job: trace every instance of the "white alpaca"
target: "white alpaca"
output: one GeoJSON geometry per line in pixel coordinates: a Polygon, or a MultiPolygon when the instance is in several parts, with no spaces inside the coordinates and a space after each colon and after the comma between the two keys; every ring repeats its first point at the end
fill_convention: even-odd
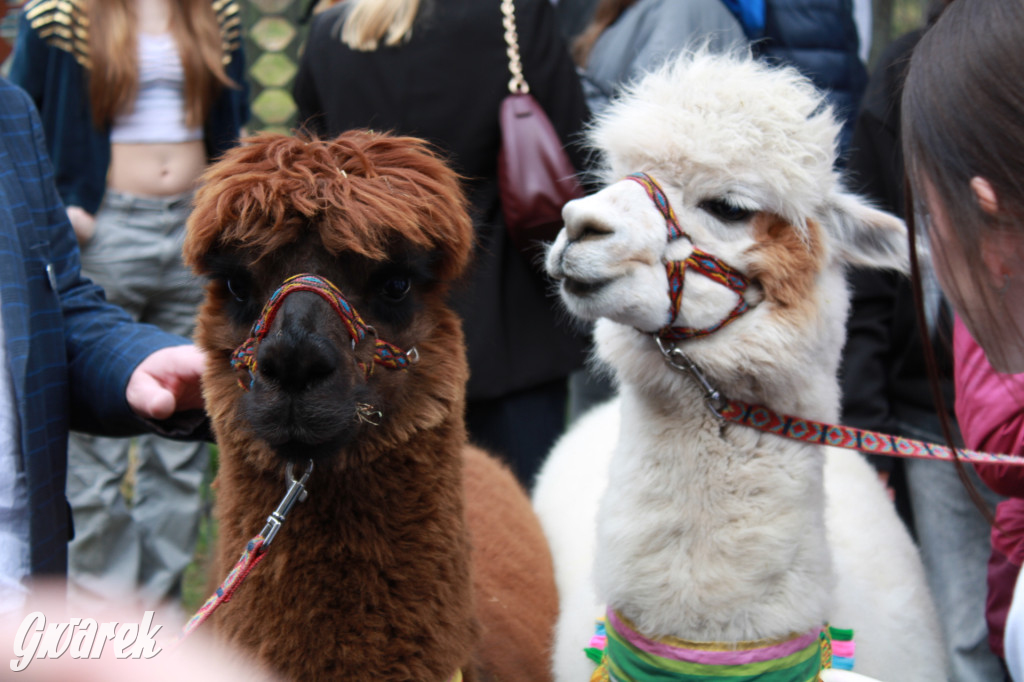
{"type": "Polygon", "coordinates": [[[945,656],[918,554],[873,471],[858,454],[792,441],[722,421],[706,406],[705,391],[690,373],[670,368],[656,340],[686,355],[724,396],[797,416],[835,423],[839,415],[837,372],[848,306],[845,264],[906,269],[907,251],[903,224],[844,192],[833,166],[838,125],[819,93],[793,69],[772,69],[742,56],[689,55],[640,81],[599,119],[589,139],[605,160],[605,190],[565,206],[566,226],[548,253],[546,264],[569,310],[581,319],[598,320],[595,335],[599,357],[615,369],[621,397],[589,414],[559,442],[534,487],[534,502],[553,549],[562,605],[553,666],[558,681],[589,680],[594,666],[582,653],[604,608],[621,613],[646,637],[728,643],[784,639],[820,628],[824,622],[855,630],[857,673],[900,682],[945,680],[945,656]],[[697,248],[748,282],[744,290],[733,290],[689,263],[678,308],[671,308],[666,263],[686,260],[697,248]],[[683,234],[670,239],[665,212],[652,200],[652,182],[660,185],[683,234]],[[697,335],[672,342],[667,328],[696,330],[697,335]]]}

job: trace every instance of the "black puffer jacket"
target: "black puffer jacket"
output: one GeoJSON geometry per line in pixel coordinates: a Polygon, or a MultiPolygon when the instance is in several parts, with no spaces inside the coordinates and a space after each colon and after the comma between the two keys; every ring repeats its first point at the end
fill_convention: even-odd
{"type": "Polygon", "coordinates": [[[819,87],[829,93],[829,99],[844,123],[840,144],[841,157],[845,157],[852,135],[853,125],[868,78],[866,68],[859,57],[859,39],[853,13],[853,0],[765,0],[765,25],[762,35],[753,35],[755,52],[766,60],[795,66],[819,87]]]}

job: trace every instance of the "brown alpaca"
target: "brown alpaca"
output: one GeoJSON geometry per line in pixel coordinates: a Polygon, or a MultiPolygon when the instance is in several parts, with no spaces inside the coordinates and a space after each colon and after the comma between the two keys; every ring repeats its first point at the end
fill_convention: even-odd
{"type": "Polygon", "coordinates": [[[545,680],[557,602],[548,547],[525,494],[506,468],[468,444],[463,419],[467,368],[460,322],[445,303],[448,285],[467,265],[474,235],[457,178],[423,141],[355,130],[330,141],[262,134],[230,152],[204,175],[189,224],[184,256],[195,270],[211,278],[198,322],[197,341],[210,355],[204,383],[206,401],[220,449],[217,512],[220,534],[215,571],[223,577],[284,495],[286,462],[301,472],[313,460],[307,499],[294,507],[266,555],[235,596],[210,619],[217,634],[290,680],[445,681],[461,670],[467,680],[545,680]],[[286,296],[255,353],[255,366],[241,386],[229,358],[246,341],[264,303],[290,276],[309,272],[334,284],[380,339],[418,354],[420,360],[405,370],[373,366],[373,335],[355,344],[332,306],[318,294],[301,290],[286,296]]]}

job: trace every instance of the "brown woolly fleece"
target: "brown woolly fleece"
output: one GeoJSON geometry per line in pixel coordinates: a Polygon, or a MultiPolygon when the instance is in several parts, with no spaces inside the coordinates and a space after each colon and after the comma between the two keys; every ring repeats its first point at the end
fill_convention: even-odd
{"type": "Polygon", "coordinates": [[[505,467],[467,443],[463,417],[467,368],[460,322],[445,303],[448,283],[466,268],[474,234],[458,179],[423,141],[355,130],[330,141],[274,135],[252,137],[206,171],[188,227],[184,256],[195,270],[211,278],[197,326],[197,342],[210,355],[203,389],[220,450],[217,510],[220,531],[215,576],[224,576],[286,492],[285,464],[292,461],[298,473],[313,459],[307,499],[296,505],[265,556],[233,598],[210,619],[217,635],[287,679],[443,682],[462,669],[466,680],[534,681],[550,679],[549,655],[557,604],[550,553],[525,493],[505,467]],[[265,301],[290,275],[315,273],[335,284],[381,339],[419,353],[419,361],[406,371],[377,366],[368,378],[356,363],[370,361],[373,343],[353,344],[333,309],[315,293],[299,292],[287,296],[257,352],[257,366],[242,389],[228,359],[246,339],[265,301]],[[355,407],[369,403],[384,414],[378,426],[360,420],[355,407]]]}

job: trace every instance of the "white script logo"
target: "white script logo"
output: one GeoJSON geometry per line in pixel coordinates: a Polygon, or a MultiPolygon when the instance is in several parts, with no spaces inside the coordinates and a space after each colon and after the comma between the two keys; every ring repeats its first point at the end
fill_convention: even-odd
{"type": "Polygon", "coordinates": [[[26,669],[33,658],[44,659],[56,659],[68,653],[72,659],[100,658],[107,640],[111,641],[116,658],[150,659],[161,651],[153,638],[163,625],[152,626],[153,611],[145,611],[141,624],[111,622],[98,623],[92,618],[71,618],[69,623],[46,623],[46,618],[41,611],[29,613],[22,622],[15,637],[13,653],[17,658],[10,660],[11,671],[19,672],[26,669]]]}

